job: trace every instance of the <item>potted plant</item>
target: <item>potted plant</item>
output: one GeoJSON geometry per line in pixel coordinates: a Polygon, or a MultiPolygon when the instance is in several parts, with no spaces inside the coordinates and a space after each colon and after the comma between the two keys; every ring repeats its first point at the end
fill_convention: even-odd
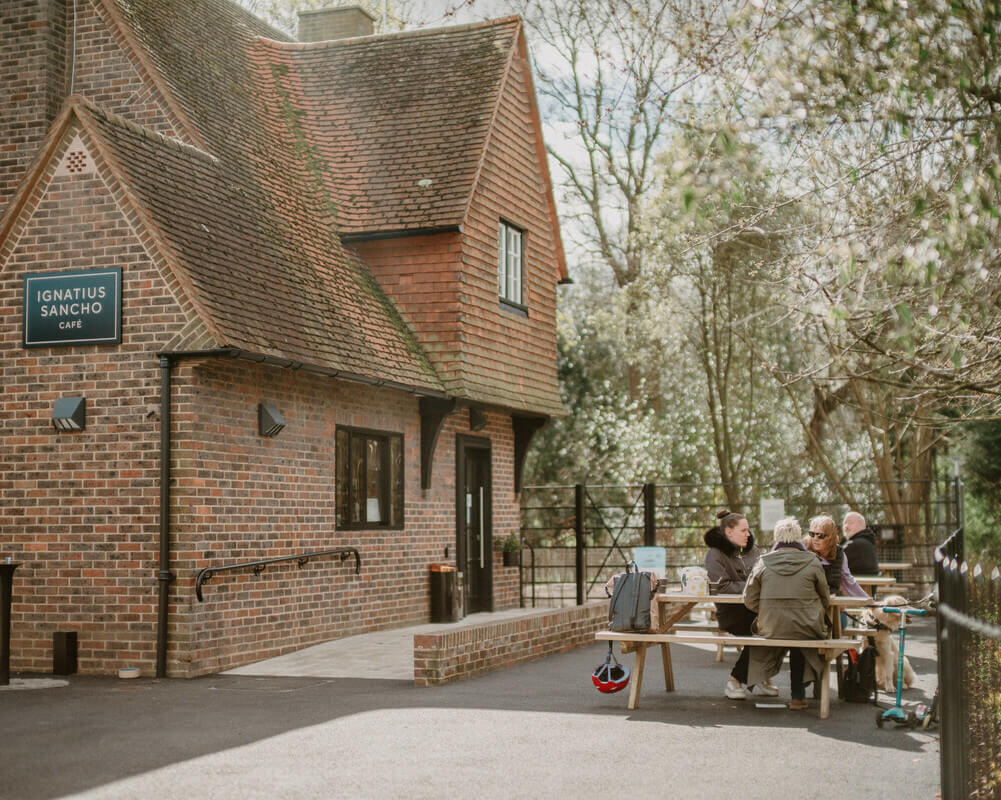
{"type": "Polygon", "coordinates": [[[511,534],[503,540],[501,548],[503,553],[503,565],[507,567],[519,566],[521,545],[520,540],[515,534],[511,534]]]}

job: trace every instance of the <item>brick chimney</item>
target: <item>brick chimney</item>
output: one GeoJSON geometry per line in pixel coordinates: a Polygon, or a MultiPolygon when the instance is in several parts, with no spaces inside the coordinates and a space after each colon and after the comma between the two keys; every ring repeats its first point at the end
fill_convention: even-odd
{"type": "Polygon", "coordinates": [[[314,42],[373,35],[376,18],[363,8],[356,6],[339,7],[304,10],[298,11],[298,41],[303,42],[314,42]]]}

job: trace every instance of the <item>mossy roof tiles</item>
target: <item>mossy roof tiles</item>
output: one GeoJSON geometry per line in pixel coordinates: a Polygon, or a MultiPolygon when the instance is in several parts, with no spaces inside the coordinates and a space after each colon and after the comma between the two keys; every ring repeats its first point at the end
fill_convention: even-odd
{"type": "Polygon", "coordinates": [[[344,244],[342,237],[452,229],[464,224],[508,65],[519,45],[520,21],[516,18],[462,27],[308,44],[294,43],[229,0],[97,0],[177,119],[184,140],[205,151],[177,144],[77,98],[74,107],[157,232],[205,326],[176,340],[220,347],[437,394],[446,391],[429,358],[354,249],[344,244]]]}

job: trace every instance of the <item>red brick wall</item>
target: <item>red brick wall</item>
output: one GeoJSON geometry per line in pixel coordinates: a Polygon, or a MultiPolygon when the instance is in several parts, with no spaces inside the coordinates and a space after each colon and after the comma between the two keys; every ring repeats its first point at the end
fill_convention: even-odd
{"type": "MultiPolygon", "coordinates": [[[[13,610],[12,669],[49,671],[53,630],[78,631],[80,672],[107,673],[127,664],[151,672],[154,666],[159,524],[159,363],[155,353],[180,329],[192,324],[192,313],[167,268],[149,258],[155,250],[118,192],[105,185],[101,161],[96,174],[52,177],[64,143],[0,255],[0,334],[0,553],[24,562],[17,574],[13,610]],[[21,349],[23,273],[110,266],[123,267],[123,343],[119,346],[21,349]],[[54,399],[79,394],[88,398],[88,427],[80,433],[56,433],[49,420],[54,399]]],[[[246,663],[331,638],[429,619],[429,563],[455,560],[455,435],[470,431],[466,408],[449,417],[439,437],[430,491],[420,490],[418,401],[414,395],[226,359],[202,362],[182,361],[174,368],[171,531],[173,555],[168,675],[193,675],[246,663]],[[405,438],[405,529],[400,531],[334,531],[334,429],[340,424],[402,432],[405,438]],[[194,576],[203,567],[344,545],[356,546],[362,554],[362,576],[352,574],[352,563],[326,559],[305,566],[277,565],[261,575],[223,573],[205,586],[205,604],[194,600],[194,576]],[[273,440],[257,436],[256,407],[263,400],[276,403],[288,426],[273,440]]],[[[518,531],[518,505],[513,490],[513,436],[509,414],[490,411],[482,432],[492,443],[494,536],[500,538],[518,531]]],[[[495,608],[517,606],[516,570],[495,569],[495,608]]]]}
{"type": "MultiPolygon", "coordinates": [[[[175,374],[175,487],[172,502],[176,582],[172,594],[177,631],[170,651],[171,674],[190,675],[226,669],[330,639],[377,629],[429,621],[430,615],[429,564],[455,561],[455,436],[469,430],[465,410],[448,417],[435,452],[431,489],[420,490],[420,426],[416,398],[408,394],[235,361],[207,361],[196,364],[182,362],[175,374]],[[346,425],[403,433],[405,458],[405,529],[399,530],[339,531],[334,527],[335,426],[346,425]],[[353,575],[354,562],[325,558],[298,569],[294,564],[276,565],[257,577],[250,571],[219,574],[204,586],[204,604],[194,598],[194,579],[202,567],[343,546],[357,547],[362,557],[362,575],[353,575]],[[286,427],[275,439],[257,437],[256,406],[261,401],[276,403],[286,420],[286,427]]],[[[517,530],[518,509],[512,489],[512,436],[509,416],[490,413],[483,434],[492,438],[495,537],[517,530]]],[[[496,608],[517,607],[517,570],[494,567],[496,608]]]]}
{"type": "MultiPolygon", "coordinates": [[[[420,490],[419,417],[414,395],[231,360],[182,361],[173,369],[172,568],[179,580],[171,587],[169,674],[183,676],[224,669],[340,636],[429,619],[429,563],[455,560],[455,437],[469,430],[467,410],[449,416],[439,438],[430,491],[420,490]],[[334,429],[340,424],[402,432],[405,437],[405,530],[336,532],[334,528],[334,429]],[[348,545],[360,549],[363,574],[353,575],[353,560],[321,559],[299,570],[294,564],[275,566],[258,576],[249,571],[219,574],[204,586],[204,604],[194,598],[194,577],[202,567],[348,545]],[[260,400],[277,403],[288,425],[277,438],[257,436],[256,405],[260,400]]],[[[187,320],[99,176],[56,177],[2,257],[0,375],[6,390],[0,398],[0,488],[0,553],[25,562],[16,575],[11,666],[16,670],[49,671],[53,630],[78,630],[80,672],[107,673],[128,663],[151,673],[154,664],[159,480],[159,371],[156,348],[187,320]],[[123,266],[123,342],[120,347],[20,349],[21,280],[24,272],[73,267],[123,266]],[[54,398],[79,393],[88,397],[88,429],[76,434],[56,433],[48,420],[54,398]],[[101,230],[97,239],[82,236],[88,230],[101,230]]],[[[509,415],[490,412],[482,434],[492,439],[495,537],[517,531],[518,509],[513,490],[513,442],[509,415]]],[[[517,606],[516,572],[498,566],[495,575],[496,608],[517,606]]]]}
{"type": "Polygon", "coordinates": [[[503,562],[503,553],[494,551],[493,564],[493,575],[494,585],[493,590],[495,611],[517,608],[520,604],[520,571],[518,567],[504,567],[503,562]]]}
{"type": "MultiPolygon", "coordinates": [[[[97,174],[51,177],[59,152],[0,253],[0,555],[23,561],[14,585],[12,669],[49,671],[53,630],[78,631],[80,672],[105,674],[127,664],[152,672],[155,653],[159,519],[159,351],[180,329],[198,325],[183,293],[117,186],[105,185],[103,164],[97,174]],[[123,344],[25,350],[20,346],[23,273],[107,267],[123,268],[123,344]],[[49,420],[55,398],[76,395],[87,397],[87,430],[57,434],[49,420]]],[[[418,399],[409,394],[235,361],[180,362],[174,371],[171,527],[175,583],[171,587],[169,675],[193,675],[243,664],[322,640],[429,619],[429,563],[455,560],[455,439],[469,430],[467,409],[449,417],[438,439],[431,490],[420,490],[418,399]],[[403,531],[334,531],[334,428],[339,424],[403,432],[406,452],[406,517],[403,531]],[[224,573],[205,586],[205,604],[194,600],[194,579],[199,568],[340,545],[357,546],[362,555],[362,576],[353,575],[350,560],[272,567],[261,575],[224,573]],[[279,405],[289,424],[277,439],[262,439],[256,435],[256,405],[262,399],[279,405]]],[[[476,399],[530,409],[555,371],[552,269],[527,281],[530,320],[507,318],[496,306],[495,224],[478,199],[475,235],[440,235],[364,245],[376,273],[404,309],[449,380],[466,382],[468,358],[500,353],[502,381],[477,366],[476,399]],[[506,391],[504,380],[519,383],[524,375],[530,391],[506,391]],[[541,343],[503,344],[511,335],[539,338],[541,343]],[[455,349],[472,332],[476,347],[455,349]],[[547,353],[548,365],[531,360],[547,353]]],[[[76,91],[160,133],[178,134],[162,99],[106,26],[91,0],[78,2],[76,91]]],[[[519,530],[518,498],[513,493],[513,437],[509,413],[489,411],[482,435],[492,439],[494,537],[501,538],[519,530]]],[[[13,165],[0,176],[9,192],[46,131],[53,103],[10,96],[13,117],[2,116],[0,157],[13,165]]],[[[0,93],[9,86],[58,85],[58,46],[43,55],[29,35],[16,60],[0,62],[0,93]]],[[[20,0],[6,34],[35,31],[48,40],[62,36],[58,22],[40,24],[34,4],[20,0]]],[[[495,608],[517,606],[516,569],[494,569],[495,608]]],[[[496,207],[536,206],[518,183],[496,207]]],[[[488,169],[511,153],[493,153],[488,169]]]]}
{"type": "Polygon", "coordinates": [[[517,619],[438,633],[414,634],[414,679],[417,686],[438,685],[455,681],[594,643],[594,633],[607,626],[607,603],[599,602],[565,609],[547,611],[517,619]]]}
{"type": "MultiPolygon", "coordinates": [[[[42,2],[38,0],[9,0],[0,14],[0,41],[3,45],[3,57],[0,61],[0,212],[6,204],[24,176],[24,171],[37,152],[70,87],[69,50],[69,32],[72,28],[72,17],[65,2],[42,2]]],[[[109,110],[156,131],[191,143],[180,125],[175,123],[163,98],[118,30],[112,26],[92,0],[77,0],[75,60],[72,90],[109,110]]]]}
{"type": "Polygon", "coordinates": [[[158,501],[159,377],[156,350],[188,318],[134,233],[118,202],[97,174],[58,177],[41,182],[35,194],[36,202],[0,252],[0,486],[0,552],[24,563],[16,572],[12,618],[12,669],[50,671],[53,630],[78,630],[80,671],[104,673],[124,664],[152,665],[154,647],[156,530],[158,501]],[[21,349],[23,273],[121,266],[123,273],[122,345],[21,349]],[[56,432],[49,419],[56,397],[85,395],[88,427],[81,432],[56,432]]]}

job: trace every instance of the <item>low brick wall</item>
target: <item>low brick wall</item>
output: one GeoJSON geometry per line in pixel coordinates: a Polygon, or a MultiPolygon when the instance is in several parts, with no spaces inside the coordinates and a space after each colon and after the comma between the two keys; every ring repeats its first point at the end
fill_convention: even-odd
{"type": "Polygon", "coordinates": [[[576,607],[548,610],[515,619],[437,633],[414,634],[414,679],[417,686],[428,686],[448,683],[579,647],[594,642],[594,633],[607,625],[607,600],[576,607]]]}

